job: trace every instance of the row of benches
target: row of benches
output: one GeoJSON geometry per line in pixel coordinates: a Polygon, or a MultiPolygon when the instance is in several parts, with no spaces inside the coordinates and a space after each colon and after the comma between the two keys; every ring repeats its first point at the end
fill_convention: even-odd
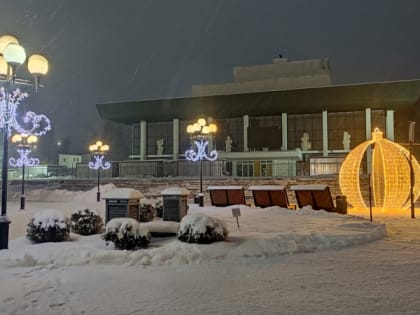
{"type": "MultiPolygon", "coordinates": [[[[315,210],[319,210],[323,209],[330,212],[335,212],[346,213],[347,207],[341,202],[335,207],[328,185],[292,185],[289,189],[294,192],[296,197],[297,207],[301,208],[305,206],[310,206],[315,210]]],[[[251,186],[247,189],[252,191],[255,206],[262,207],[279,206],[285,208],[296,209],[296,205],[290,204],[288,198],[286,186],[276,185],[263,185],[261,186],[251,186]]],[[[244,188],[241,186],[209,186],[207,189],[210,194],[211,202],[213,206],[225,206],[246,204],[244,188]]],[[[337,201],[343,201],[343,196],[337,196],[337,201]]]]}

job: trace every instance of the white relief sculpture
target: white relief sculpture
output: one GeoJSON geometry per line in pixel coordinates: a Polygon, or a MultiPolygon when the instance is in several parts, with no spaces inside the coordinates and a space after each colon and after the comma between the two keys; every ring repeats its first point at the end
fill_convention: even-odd
{"type": "Polygon", "coordinates": [[[343,149],[347,151],[349,151],[350,150],[351,136],[347,131],[344,131],[343,136],[342,145],[343,143],[343,149]]]}
{"type": "Polygon", "coordinates": [[[225,152],[231,152],[232,144],[232,138],[231,140],[230,136],[227,136],[226,140],[225,141],[225,152]]]}
{"type": "Polygon", "coordinates": [[[157,152],[157,155],[161,155],[163,154],[164,146],[164,139],[162,138],[158,139],[156,141],[157,152]]]}
{"type": "Polygon", "coordinates": [[[302,137],[301,140],[301,147],[303,151],[306,151],[311,150],[311,142],[309,140],[309,133],[307,133],[305,132],[302,137]]]}

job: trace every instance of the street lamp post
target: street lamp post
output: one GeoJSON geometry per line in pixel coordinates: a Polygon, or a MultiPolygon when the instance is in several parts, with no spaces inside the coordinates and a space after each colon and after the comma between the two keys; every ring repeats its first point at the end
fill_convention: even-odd
{"type": "Polygon", "coordinates": [[[19,154],[19,159],[10,158],[9,162],[11,166],[16,167],[22,167],[21,195],[20,200],[20,209],[23,210],[25,209],[25,191],[24,187],[25,183],[25,166],[32,166],[39,165],[39,158],[28,157],[31,152],[32,146],[37,143],[38,137],[34,135],[22,134],[15,134],[10,140],[17,145],[17,151],[19,154]]]}
{"type": "Polygon", "coordinates": [[[104,170],[109,169],[111,165],[109,162],[104,162],[104,159],[105,155],[109,150],[109,145],[103,144],[102,141],[97,141],[96,143],[89,146],[89,151],[93,154],[94,160],[94,162],[89,162],[89,165],[88,165],[90,169],[96,169],[97,171],[97,202],[100,202],[100,171],[101,167],[104,170]]]}
{"type": "Polygon", "coordinates": [[[414,196],[414,191],[413,193],[414,187],[414,174],[412,160],[412,147],[414,142],[415,126],[416,122],[409,121],[409,154],[410,174],[410,202],[411,214],[411,218],[415,218],[414,196]]]}
{"type": "Polygon", "coordinates": [[[27,60],[25,49],[19,43],[16,37],[9,35],[0,36],[0,80],[5,84],[0,89],[0,126],[3,130],[3,150],[2,173],[2,192],[0,226],[0,249],[8,249],[8,233],[10,221],[7,217],[7,192],[8,170],[8,139],[11,134],[12,128],[18,132],[37,135],[42,135],[51,129],[49,119],[44,115],[37,115],[32,112],[27,112],[23,117],[23,126],[18,123],[16,111],[17,107],[24,98],[28,97],[28,93],[23,93],[18,89],[10,91],[11,86],[15,84],[31,85],[34,84],[36,92],[39,86],[40,78],[48,72],[48,61],[44,56],[37,54],[32,55],[27,59],[28,72],[34,76],[34,81],[17,78],[16,74],[18,69],[27,60]]]}
{"type": "Polygon", "coordinates": [[[200,196],[199,194],[200,202],[200,206],[203,206],[203,192],[202,185],[203,180],[202,178],[203,166],[202,162],[204,158],[209,161],[214,161],[217,159],[218,155],[216,150],[212,150],[207,156],[206,148],[207,149],[209,143],[208,139],[217,131],[217,126],[213,123],[207,125],[205,118],[200,118],[193,124],[187,126],[187,132],[190,136],[193,141],[193,143],[196,147],[197,151],[192,148],[186,151],[185,154],[186,159],[193,161],[200,161],[200,196]]]}

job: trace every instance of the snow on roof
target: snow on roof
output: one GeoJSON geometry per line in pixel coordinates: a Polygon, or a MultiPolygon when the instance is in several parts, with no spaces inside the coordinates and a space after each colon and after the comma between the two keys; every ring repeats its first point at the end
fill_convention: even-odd
{"type": "Polygon", "coordinates": [[[208,185],[207,190],[239,190],[243,189],[243,186],[209,186],[208,185]]]}
{"type": "Polygon", "coordinates": [[[323,190],[327,188],[329,186],[325,185],[320,185],[314,184],[312,185],[296,185],[290,186],[290,190],[323,190]]]}
{"type": "Polygon", "coordinates": [[[164,189],[161,193],[161,195],[189,195],[189,190],[185,189],[187,188],[177,187],[171,187],[164,189]]]}
{"type": "Polygon", "coordinates": [[[285,188],[285,186],[281,185],[254,185],[249,187],[248,190],[284,190],[285,188]]]}
{"type": "Polygon", "coordinates": [[[103,195],[103,199],[138,199],[143,198],[143,194],[139,191],[134,189],[128,188],[119,188],[109,191],[103,195]]]}

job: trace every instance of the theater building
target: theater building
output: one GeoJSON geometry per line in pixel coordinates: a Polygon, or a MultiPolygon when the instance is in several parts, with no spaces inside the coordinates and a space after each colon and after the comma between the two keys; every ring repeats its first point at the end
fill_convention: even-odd
{"type": "Polygon", "coordinates": [[[186,131],[187,125],[202,117],[218,125],[218,130],[208,147],[219,151],[220,174],[235,176],[283,176],[337,174],[342,161],[351,149],[370,138],[373,129],[378,128],[383,131],[386,138],[405,145],[408,141],[408,121],[420,121],[420,80],[413,80],[342,85],[331,85],[329,64],[327,59],[292,61],[281,57],[273,60],[272,64],[241,67],[234,67],[232,82],[221,84],[193,85],[191,97],[96,104],[99,115],[103,119],[130,125],[132,129],[132,151],[129,159],[145,161],[185,161],[184,152],[191,147],[190,138],[186,131]]]}

